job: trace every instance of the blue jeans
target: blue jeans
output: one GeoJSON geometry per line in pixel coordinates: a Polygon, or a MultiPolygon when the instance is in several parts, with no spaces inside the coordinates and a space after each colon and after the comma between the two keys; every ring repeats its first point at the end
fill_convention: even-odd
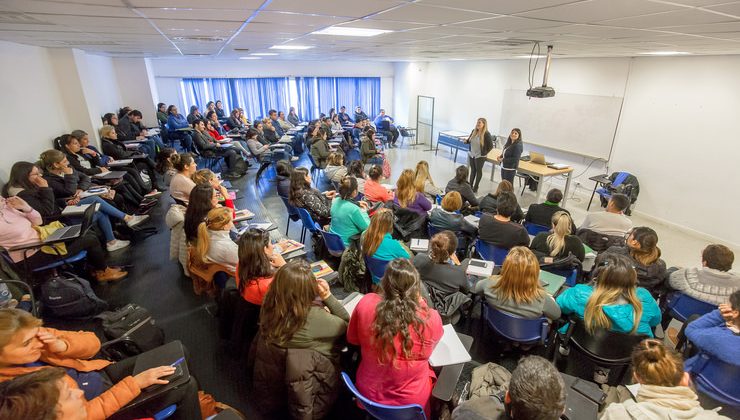
{"type": "Polygon", "coordinates": [[[123,220],[126,215],[121,211],[117,209],[98,196],[90,196],[80,200],[79,204],[100,204],[99,211],[94,213],[93,220],[100,228],[105,238],[106,242],[109,242],[115,240],[110,219],[110,217],[123,220]]]}

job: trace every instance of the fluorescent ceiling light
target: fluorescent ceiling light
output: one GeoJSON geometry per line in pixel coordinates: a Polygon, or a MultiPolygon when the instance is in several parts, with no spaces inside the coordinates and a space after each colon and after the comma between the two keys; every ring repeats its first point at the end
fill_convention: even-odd
{"type": "Polygon", "coordinates": [[[299,45],[284,45],[280,44],[282,45],[275,45],[269,48],[271,49],[286,50],[306,50],[314,47],[313,46],[299,45]]]}
{"type": "Polygon", "coordinates": [[[649,52],[639,53],[642,55],[663,56],[684,55],[688,55],[692,54],[688,52],[676,51],[652,51],[654,52],[649,52]]]}
{"type": "Polygon", "coordinates": [[[467,59],[461,58],[453,58],[449,59],[449,61],[464,61],[467,59]]]}
{"type": "Polygon", "coordinates": [[[313,34],[320,35],[348,36],[363,37],[370,37],[394,31],[389,30],[366,28],[349,27],[337,26],[333,26],[317,31],[313,32],[313,34]]]}
{"type": "Polygon", "coordinates": [[[519,55],[514,58],[526,59],[533,58],[533,59],[542,58],[546,58],[546,55],[519,55]]]}
{"type": "Polygon", "coordinates": [[[239,57],[239,59],[244,60],[256,60],[261,59],[261,57],[249,56],[245,56],[243,57],[239,57]]]}
{"type": "Polygon", "coordinates": [[[276,53],[252,53],[249,55],[254,56],[276,56],[280,54],[276,53]]]}

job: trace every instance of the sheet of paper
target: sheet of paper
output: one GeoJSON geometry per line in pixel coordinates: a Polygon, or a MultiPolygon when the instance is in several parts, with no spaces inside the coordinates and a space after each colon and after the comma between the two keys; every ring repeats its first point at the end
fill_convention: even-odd
{"type": "Polygon", "coordinates": [[[357,293],[354,297],[347,302],[345,303],[343,300],[343,305],[349,314],[351,316],[355,308],[364,295],[361,293],[357,293]]]}
{"type": "Polygon", "coordinates": [[[436,367],[456,364],[461,363],[465,363],[471,360],[471,356],[463,345],[451,324],[448,324],[443,327],[444,332],[442,338],[435,347],[429,359],[430,366],[436,367]]]}

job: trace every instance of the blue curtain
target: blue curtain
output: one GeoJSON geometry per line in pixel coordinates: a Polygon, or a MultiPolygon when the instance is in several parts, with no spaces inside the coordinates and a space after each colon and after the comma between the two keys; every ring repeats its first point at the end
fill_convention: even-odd
{"type": "Polygon", "coordinates": [[[309,121],[318,118],[318,113],[316,105],[315,93],[316,77],[295,77],[297,87],[298,101],[297,111],[299,118],[303,121],[309,121]]]}
{"type": "Polygon", "coordinates": [[[336,84],[337,90],[336,95],[337,99],[336,103],[337,107],[337,111],[342,106],[346,106],[346,111],[352,119],[353,117],[354,110],[357,104],[355,96],[356,87],[355,82],[355,78],[343,77],[336,78],[336,84]]]}
{"type": "Polygon", "coordinates": [[[330,77],[319,77],[317,80],[318,104],[319,112],[328,115],[331,108],[334,108],[338,112],[335,83],[336,78],[330,77]]]}
{"type": "Polygon", "coordinates": [[[380,105],[380,78],[374,77],[359,77],[355,79],[355,106],[361,106],[367,115],[372,119],[379,113],[380,105]]]}
{"type": "Polygon", "coordinates": [[[183,83],[185,96],[183,99],[186,109],[180,110],[180,114],[186,115],[188,114],[192,105],[197,105],[201,111],[202,111],[207,101],[206,96],[207,96],[205,79],[201,78],[188,78],[182,80],[182,85],[183,83]]]}
{"type": "Polygon", "coordinates": [[[288,78],[281,78],[218,78],[214,79],[192,78],[182,79],[184,98],[184,103],[187,108],[183,113],[188,113],[190,105],[198,105],[202,112],[209,100],[222,100],[227,113],[234,108],[239,107],[243,108],[248,119],[253,120],[258,117],[266,117],[270,109],[288,111],[288,78]]]}

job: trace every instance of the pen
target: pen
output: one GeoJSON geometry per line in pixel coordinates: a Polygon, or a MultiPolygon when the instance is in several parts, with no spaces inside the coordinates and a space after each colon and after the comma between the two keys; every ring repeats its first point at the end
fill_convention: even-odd
{"type": "Polygon", "coordinates": [[[184,361],[185,359],[186,358],[182,357],[181,358],[177,360],[169,366],[174,367],[178,365],[184,361]]]}

